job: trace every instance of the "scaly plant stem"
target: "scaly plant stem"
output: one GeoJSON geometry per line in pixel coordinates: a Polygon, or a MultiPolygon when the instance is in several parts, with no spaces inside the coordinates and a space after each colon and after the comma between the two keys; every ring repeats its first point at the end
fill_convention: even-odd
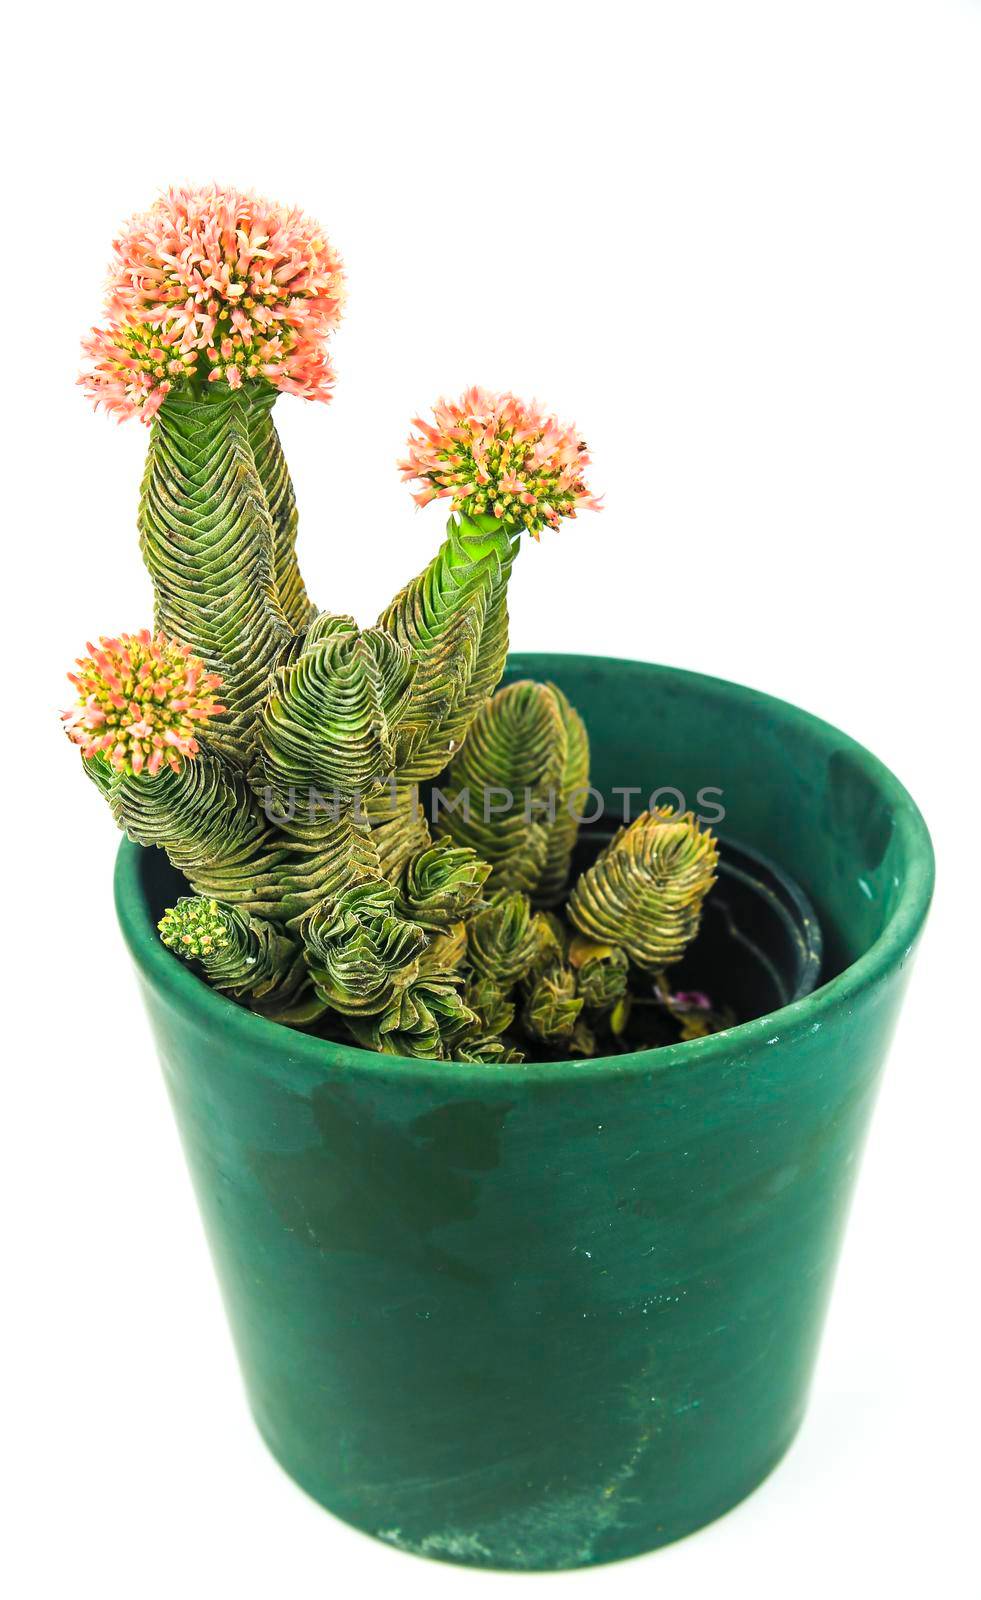
{"type": "Polygon", "coordinates": [[[221,677],[228,713],[211,731],[212,743],[224,754],[244,764],[250,756],[254,718],[268,692],[270,673],[291,633],[275,589],[273,520],[251,448],[252,399],[220,383],[203,391],[186,387],[168,397],[154,419],[142,487],[139,520],[142,553],[154,584],[156,627],[187,644],[221,677]]]}
{"type": "Polygon", "coordinates": [[[156,775],[125,773],[112,775],[100,783],[118,823],[136,843],[161,847],[199,896],[218,900],[254,916],[283,921],[287,908],[283,898],[283,870],[288,855],[282,839],[259,812],[238,770],[214,753],[201,748],[193,760],[184,760],[176,771],[167,766],[156,775]]]}
{"type": "Polygon", "coordinates": [[[272,523],[272,570],[275,593],[290,632],[299,632],[313,620],[317,610],[309,598],[296,556],[296,538],[298,515],[294,490],[272,411],[279,392],[271,386],[256,389],[249,413],[249,435],[257,473],[262,484],[272,523]]]}
{"type": "Polygon", "coordinates": [[[490,516],[469,517],[461,514],[450,517],[445,542],[424,571],[404,588],[379,618],[379,625],[395,634],[417,664],[410,705],[402,726],[399,769],[400,781],[419,782],[436,776],[462,742],[476,710],[494,689],[502,674],[508,646],[507,588],[520,536],[512,525],[490,516]]]}

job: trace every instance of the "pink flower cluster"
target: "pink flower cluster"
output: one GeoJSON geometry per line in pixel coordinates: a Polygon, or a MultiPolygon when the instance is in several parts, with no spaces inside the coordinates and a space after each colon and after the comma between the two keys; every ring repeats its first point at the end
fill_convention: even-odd
{"type": "Polygon", "coordinates": [[[590,459],[585,445],[572,428],[564,427],[534,404],[527,404],[509,393],[497,393],[474,386],[456,402],[438,401],[431,424],[417,417],[412,425],[420,431],[409,436],[407,457],[398,463],[404,481],[417,481],[423,486],[412,496],[420,507],[439,497],[450,497],[453,508],[471,515],[486,513],[524,528],[537,539],[543,527],[557,528],[562,517],[574,517],[579,509],[601,509],[582,477],[590,459]]]}
{"type": "Polygon", "coordinates": [[[192,758],[199,752],[194,726],[226,710],[213,696],[223,681],[185,646],[145,629],[135,635],[123,634],[116,638],[100,638],[99,645],[87,644],[89,655],[77,660],[78,672],[67,675],[78,691],[78,703],[63,714],[69,737],[80,746],[86,760],[100,755],[119,773],[156,775],[165,763],[178,771],[182,757],[192,758]]]}
{"type": "Polygon", "coordinates": [[[147,422],[174,385],[189,380],[225,381],[234,389],[247,380],[265,380],[281,390],[312,399],[328,400],[334,374],[324,345],[340,318],[344,292],[342,263],[319,226],[304,215],[248,193],[212,186],[167,191],[148,211],[132,218],[114,244],[106,295],[107,327],[94,329],[82,345],[90,362],[79,380],[93,399],[121,418],[140,412],[147,422]]]}

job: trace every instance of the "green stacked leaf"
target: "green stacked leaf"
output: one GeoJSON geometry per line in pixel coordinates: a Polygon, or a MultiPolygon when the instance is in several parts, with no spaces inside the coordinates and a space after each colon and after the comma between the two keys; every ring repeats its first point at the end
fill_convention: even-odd
{"type": "Polygon", "coordinates": [[[393,770],[395,733],[405,713],[414,669],[403,648],[381,629],[359,630],[351,618],[323,613],[283,653],[256,728],[252,782],[293,847],[285,877],[290,917],[302,917],[358,882],[375,882],[385,876],[366,806],[368,796],[385,793],[384,781],[393,770]]]}
{"type": "Polygon", "coordinates": [[[276,594],[272,519],[251,446],[252,401],[245,393],[220,384],[201,397],[174,393],[154,417],[139,511],[141,547],[155,590],[155,627],[192,648],[222,679],[228,714],[211,732],[215,748],[232,759],[248,760],[254,719],[268,692],[270,671],[289,637],[289,628],[276,594]]]}
{"type": "Polygon", "coordinates": [[[408,711],[415,668],[407,652],[391,634],[380,628],[360,630],[350,617],[321,613],[303,635],[293,641],[277,666],[257,726],[256,780],[287,805],[289,795],[300,789],[351,800],[383,782],[396,770],[396,734],[408,711]]]}
{"type": "Polygon", "coordinates": [[[581,875],[570,897],[567,912],[570,922],[587,938],[622,948],[632,963],[646,973],[655,974],[679,960],[698,929],[704,899],[715,880],[718,852],[715,840],[689,813],[676,817],[668,811],[645,812],[630,825],[620,829],[592,867],[581,875]]]}
{"type": "Polygon", "coordinates": [[[507,991],[524,976],[534,964],[541,948],[542,934],[541,926],[526,895],[520,892],[505,893],[499,895],[492,904],[478,912],[468,923],[468,949],[470,963],[476,975],[492,982],[507,991]]]}
{"type": "Polygon", "coordinates": [[[403,780],[419,782],[436,776],[463,741],[478,710],[500,680],[509,645],[506,592],[519,537],[510,525],[488,516],[453,515],[449,520],[445,542],[429,566],[400,592],[379,618],[379,625],[394,634],[417,666],[410,703],[400,735],[399,772],[403,780]]]}
{"type": "Polygon", "coordinates": [[[565,888],[588,779],[588,742],[581,719],[557,687],[523,680],[497,692],[477,713],[465,744],[453,760],[440,784],[440,815],[435,824],[437,835],[471,848],[492,863],[490,890],[522,890],[546,905],[557,902],[565,888]]]}
{"type": "Polygon", "coordinates": [[[428,945],[425,930],[399,914],[394,887],[383,880],[360,882],[318,905],[303,927],[309,969],[319,996],[331,1007],[347,1017],[374,1017],[388,1011],[398,993],[417,976],[419,959],[428,945]]]}
{"type": "Polygon", "coordinates": [[[378,872],[395,886],[400,884],[410,860],[432,844],[432,838],[420,800],[417,784],[400,784],[396,779],[365,796],[360,809],[368,823],[372,845],[376,853],[378,872]]]}
{"type": "Polygon", "coordinates": [[[511,997],[514,987],[514,981],[504,985],[472,971],[466,983],[465,998],[468,1005],[478,1017],[480,1030],[489,1035],[498,1036],[505,1033],[513,1024],[516,1012],[516,1004],[511,997]]]}
{"type": "Polygon", "coordinates": [[[449,840],[442,840],[420,852],[409,861],[402,885],[402,902],[406,915],[433,932],[444,931],[472,910],[490,873],[489,864],[479,858],[473,850],[454,846],[449,840]]]}
{"type": "Polygon", "coordinates": [[[584,1001],[577,993],[575,973],[558,963],[549,965],[544,971],[533,973],[528,982],[522,1019],[525,1030],[532,1037],[554,1049],[572,1043],[584,1001]]]}
{"type": "Polygon", "coordinates": [[[445,1056],[444,1037],[477,1023],[475,1015],[465,1003],[461,993],[462,980],[456,975],[420,973],[394,992],[389,1003],[380,1014],[369,1019],[349,1018],[349,1025],[356,1040],[364,1046],[391,1055],[435,1059],[445,1056]]]}
{"type": "Polygon", "coordinates": [[[283,898],[284,877],[289,857],[286,842],[259,809],[239,769],[213,751],[202,748],[194,759],[182,761],[177,771],[166,765],[155,775],[113,774],[105,762],[99,763],[106,777],[104,789],[117,822],[137,844],[160,847],[198,895],[224,902],[245,912],[274,921],[284,920],[289,910],[283,898]]]}
{"type": "Polygon", "coordinates": [[[478,1019],[470,1038],[456,1040],[458,1048],[473,1048],[475,1039],[486,1036],[499,1037],[511,1027],[516,1013],[515,990],[521,979],[531,972],[540,958],[547,933],[541,917],[534,912],[526,894],[500,892],[491,904],[477,911],[467,923],[467,960],[469,972],[465,993],[467,1003],[478,1019]]]}
{"type": "Polygon", "coordinates": [[[629,974],[629,960],[625,951],[615,945],[596,942],[579,935],[569,943],[569,959],[576,971],[577,991],[581,996],[587,1011],[595,1016],[607,1013],[627,994],[629,974]]]}
{"type": "Polygon", "coordinates": [[[497,1066],[522,1063],[525,1059],[524,1053],[497,1035],[470,1031],[459,1039],[450,1041],[451,1059],[476,1064],[497,1066]]]}
{"type": "Polygon", "coordinates": [[[565,733],[563,758],[554,817],[549,828],[545,861],[535,892],[536,904],[548,906],[555,905],[564,899],[567,891],[571,861],[588,796],[590,755],[588,736],[582,718],[557,686],[550,683],[547,688],[555,700],[565,733]]]}
{"type": "Polygon", "coordinates": [[[260,388],[253,398],[249,414],[249,434],[256,470],[263,489],[271,521],[273,587],[288,629],[293,633],[302,631],[318,613],[309,598],[296,556],[296,540],[298,516],[294,489],[272,413],[278,391],[270,386],[260,388]]]}
{"type": "Polygon", "coordinates": [[[467,931],[465,922],[461,920],[442,931],[430,933],[428,944],[419,961],[419,971],[429,974],[460,972],[465,966],[467,955],[467,931]]]}
{"type": "Polygon", "coordinates": [[[232,906],[199,897],[183,897],[165,913],[159,924],[162,942],[185,960],[197,963],[212,985],[272,1019],[297,1024],[314,1020],[323,1009],[314,998],[301,948],[276,925],[232,906]]]}

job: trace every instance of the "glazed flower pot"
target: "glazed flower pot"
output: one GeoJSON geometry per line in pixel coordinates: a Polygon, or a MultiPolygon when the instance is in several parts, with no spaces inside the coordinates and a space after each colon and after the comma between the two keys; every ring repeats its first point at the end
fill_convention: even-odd
{"type": "Polygon", "coordinates": [[[592,739],[594,787],[618,807],[614,789],[672,786],[697,810],[701,790],[726,811],[718,831],[777,861],[813,900],[825,935],[822,984],[804,997],[706,1039],[610,1059],[506,1067],[399,1060],[317,1040],[270,1024],[214,993],[157,941],[154,924],[172,884],[162,858],[123,843],[117,870],[118,913],[140,977],[255,1415],[270,1448],[289,1473],[337,1516],[403,1549],[478,1566],[539,1570],[595,1564],[652,1549],[706,1524],[754,1489],[785,1452],[801,1420],[860,1151],[933,884],[932,850],[922,818],[902,786],[868,753],[831,727],[786,704],[721,681],[639,663],[547,655],[512,658],[509,674],[555,680],[582,712],[592,739]]]}

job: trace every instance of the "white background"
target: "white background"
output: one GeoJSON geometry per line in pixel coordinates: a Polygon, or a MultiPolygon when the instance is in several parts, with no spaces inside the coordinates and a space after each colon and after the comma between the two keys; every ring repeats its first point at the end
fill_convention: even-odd
{"type": "Polygon", "coordinates": [[[977,1328],[967,1290],[977,1265],[978,983],[976,639],[981,355],[981,8],[964,0],[807,0],[387,7],[256,6],[82,6],[58,16],[34,5],[8,32],[4,282],[5,527],[7,714],[5,1188],[5,1417],[8,1593],[23,1596],[318,1598],[370,1589],[433,1597],[534,1584],[551,1593],[685,1596],[968,1595],[976,1592],[977,1328]],[[585,431],[607,506],[523,553],[512,588],[513,644],[659,659],[764,687],[836,722],[893,766],[923,807],[938,847],[939,893],[873,1128],[806,1426],[782,1467],[749,1502],[692,1540],[622,1567],[544,1579],[473,1574],[400,1555],[337,1524],[292,1486],[261,1446],[248,1415],[162,1085],[110,909],[114,830],[57,727],[64,672],[88,635],[146,624],[151,606],[133,527],[145,432],[94,416],[73,384],[79,334],[96,319],[113,230],[168,182],[215,178],[298,202],[323,220],[349,266],[350,310],[335,343],[339,387],[329,408],[285,399],[277,411],[302,505],[302,559],[318,603],[368,619],[437,546],[443,512],[416,512],[392,465],[414,412],[476,380],[538,396],[585,431]]]}

